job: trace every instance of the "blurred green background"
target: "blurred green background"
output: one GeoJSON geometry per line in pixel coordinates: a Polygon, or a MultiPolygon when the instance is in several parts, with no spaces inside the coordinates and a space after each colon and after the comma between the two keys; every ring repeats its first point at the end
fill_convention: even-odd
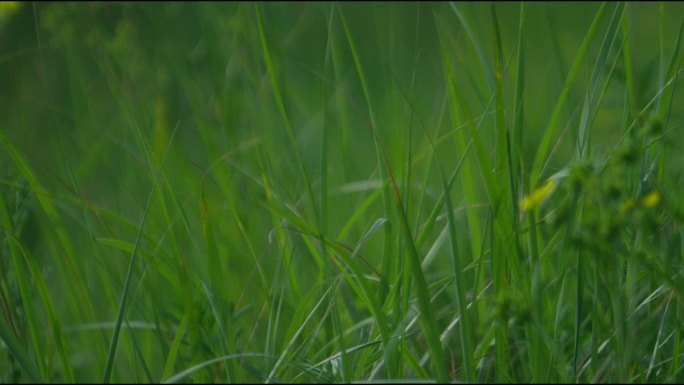
{"type": "MultiPolygon", "coordinates": [[[[125,127],[135,122],[157,152],[161,152],[176,122],[182,126],[171,158],[202,171],[220,154],[252,139],[280,143],[287,136],[269,120],[273,102],[263,62],[253,6],[246,4],[183,3],[155,4],[97,3],[83,4],[24,3],[4,17],[0,38],[2,94],[1,101],[3,130],[19,150],[43,166],[36,168],[51,188],[65,163],[83,185],[84,197],[108,204],[132,193],[119,190],[135,188],[134,159],[126,153],[132,141],[125,127]],[[57,131],[61,131],[61,155],[54,155],[57,131]]],[[[448,3],[343,4],[368,79],[370,92],[378,116],[380,133],[390,146],[400,138],[405,113],[401,96],[389,91],[393,75],[405,90],[411,88],[417,112],[435,127],[446,88],[442,73],[438,33],[447,33],[459,71],[456,75],[474,111],[481,111],[490,99],[477,90],[489,80],[473,67],[480,65],[477,53],[469,42],[463,27],[454,20],[448,3]]],[[[268,3],[262,8],[265,30],[293,126],[303,147],[316,143],[317,128],[312,126],[320,113],[321,82],[330,4],[268,3]]],[[[526,14],[525,101],[527,124],[524,153],[533,153],[539,137],[535,133],[545,126],[572,60],[599,4],[597,3],[530,4],[526,14]]],[[[330,91],[342,93],[344,111],[330,111],[344,117],[344,129],[332,130],[341,141],[330,149],[344,166],[337,182],[366,178],[371,170],[363,165],[375,164],[364,99],[343,35],[333,37],[341,73],[325,79],[330,91]],[[343,156],[353,150],[355,157],[343,156]]],[[[658,6],[634,2],[628,9],[635,78],[636,105],[643,106],[657,93],[661,44],[667,59],[676,37],[683,6],[677,2],[664,5],[664,42],[659,41],[658,6]]],[[[616,75],[600,113],[596,136],[612,138],[621,132],[621,113],[624,103],[623,79],[616,75]]],[[[492,62],[490,6],[464,2],[460,7],[471,19],[471,27],[487,61],[492,62]]],[[[497,4],[507,65],[517,41],[519,4],[497,4]]],[[[302,151],[311,169],[316,168],[318,151],[302,151]]],[[[585,81],[577,81],[572,92],[576,100],[583,97],[585,81]]],[[[579,113],[568,107],[566,123],[579,113]]],[[[673,120],[680,118],[681,108],[672,107],[673,120]]],[[[559,165],[568,156],[561,143],[559,165]]],[[[588,78],[585,68],[579,79],[588,78]]],[[[617,74],[624,70],[618,62],[617,74]]]]}

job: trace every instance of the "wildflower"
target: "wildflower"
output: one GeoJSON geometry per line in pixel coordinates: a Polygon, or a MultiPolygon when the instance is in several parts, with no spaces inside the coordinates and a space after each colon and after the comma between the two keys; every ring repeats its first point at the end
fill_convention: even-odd
{"type": "Polygon", "coordinates": [[[657,191],[653,191],[647,195],[642,198],[641,203],[644,207],[649,208],[657,205],[661,200],[661,196],[659,192],[657,191]]]}
{"type": "Polygon", "coordinates": [[[0,1],[0,26],[2,26],[5,22],[7,20],[22,6],[22,2],[16,1],[0,1]]]}
{"type": "Polygon", "coordinates": [[[18,1],[2,1],[4,2],[0,2],[0,15],[4,15],[6,13],[10,13],[20,8],[22,4],[18,1]]]}
{"type": "Polygon", "coordinates": [[[538,206],[552,194],[557,186],[557,182],[554,180],[549,180],[544,184],[540,187],[535,190],[529,195],[523,198],[520,202],[520,207],[524,210],[529,210],[534,208],[538,206]]]}

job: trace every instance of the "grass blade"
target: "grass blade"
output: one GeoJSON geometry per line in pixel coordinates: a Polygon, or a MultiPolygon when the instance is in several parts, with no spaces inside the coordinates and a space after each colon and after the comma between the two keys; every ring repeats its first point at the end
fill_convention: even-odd
{"type": "Polygon", "coordinates": [[[597,11],[593,21],[576,55],[568,75],[563,86],[561,93],[553,111],[543,135],[533,162],[533,168],[530,175],[530,186],[536,186],[544,170],[541,167],[549,153],[549,147],[552,139],[556,133],[561,113],[564,107],[572,86],[581,66],[584,61],[589,49],[589,46],[593,40],[598,28],[602,21],[607,7],[607,3],[603,2],[597,11]]]}
{"type": "Polygon", "coordinates": [[[7,346],[9,351],[17,360],[31,380],[38,383],[44,383],[44,380],[38,369],[29,358],[28,354],[25,352],[20,343],[16,338],[10,328],[6,323],[4,317],[0,317],[0,337],[7,346]]]}
{"type": "Polygon", "coordinates": [[[124,314],[128,291],[131,281],[133,270],[137,257],[137,253],[140,243],[141,236],[146,220],[152,198],[154,195],[156,185],[161,174],[161,168],[171,145],[178,129],[179,125],[177,124],[170,138],[161,161],[159,169],[156,174],[150,193],[147,200],[137,235],[134,243],[134,247],[125,278],[123,290],[118,308],[118,312],[116,320],[116,324],[109,347],[102,381],[106,384],[110,381],[122,322],[124,314]]]}

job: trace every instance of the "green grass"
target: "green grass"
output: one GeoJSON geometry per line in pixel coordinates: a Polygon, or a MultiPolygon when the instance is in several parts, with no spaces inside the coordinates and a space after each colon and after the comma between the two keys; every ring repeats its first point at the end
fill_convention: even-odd
{"type": "Polygon", "coordinates": [[[684,204],[680,190],[684,182],[683,99],[681,94],[683,6],[676,3],[453,3],[91,3],[87,4],[1,3],[0,10],[0,370],[1,382],[460,382],[683,382],[684,204]]]}

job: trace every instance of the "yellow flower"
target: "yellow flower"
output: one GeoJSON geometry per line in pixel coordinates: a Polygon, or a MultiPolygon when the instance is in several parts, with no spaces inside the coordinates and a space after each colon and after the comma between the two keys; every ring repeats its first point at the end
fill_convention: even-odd
{"type": "Polygon", "coordinates": [[[657,205],[661,200],[661,196],[659,192],[657,191],[653,191],[647,195],[642,198],[641,202],[644,207],[649,208],[657,205]]]}
{"type": "Polygon", "coordinates": [[[21,1],[0,1],[0,18],[4,18],[6,16],[10,15],[20,8],[21,6],[21,1]]]}
{"type": "Polygon", "coordinates": [[[0,2],[0,14],[3,14],[8,12],[12,12],[18,9],[22,6],[21,2],[17,1],[4,1],[0,2]]]}
{"type": "Polygon", "coordinates": [[[7,20],[22,6],[22,3],[18,1],[0,1],[0,26],[2,26],[5,22],[7,20]]]}
{"type": "Polygon", "coordinates": [[[549,180],[544,184],[535,190],[529,195],[523,198],[520,202],[520,207],[524,210],[529,210],[534,208],[538,206],[552,194],[557,186],[557,182],[554,180],[549,180]]]}

